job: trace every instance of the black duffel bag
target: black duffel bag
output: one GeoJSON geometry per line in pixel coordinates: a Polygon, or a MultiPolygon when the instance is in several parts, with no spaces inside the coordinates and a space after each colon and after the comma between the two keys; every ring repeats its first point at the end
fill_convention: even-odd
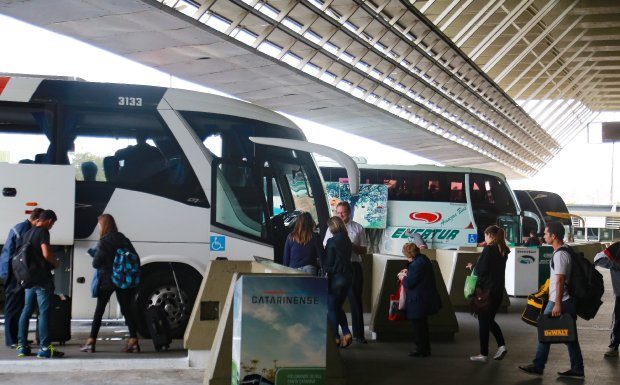
{"type": "Polygon", "coordinates": [[[577,340],[576,320],[570,314],[563,314],[559,317],[553,317],[549,314],[544,314],[538,320],[538,338],[540,342],[551,343],[561,343],[576,342],[577,340]]]}

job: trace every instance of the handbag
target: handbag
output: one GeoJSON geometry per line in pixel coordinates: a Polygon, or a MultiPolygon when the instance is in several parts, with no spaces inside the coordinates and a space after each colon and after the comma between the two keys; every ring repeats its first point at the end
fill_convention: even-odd
{"type": "Polygon", "coordinates": [[[479,288],[481,287],[476,287],[474,294],[471,298],[471,306],[472,314],[479,315],[484,314],[489,311],[491,302],[491,298],[490,291],[479,288]]]}
{"type": "Polygon", "coordinates": [[[540,288],[538,292],[528,295],[527,299],[527,303],[525,308],[522,314],[521,319],[526,323],[533,326],[537,326],[538,322],[538,318],[543,314],[549,298],[548,290],[549,284],[549,278],[540,288]]]}
{"type": "Polygon", "coordinates": [[[389,308],[388,313],[388,319],[391,321],[400,321],[405,320],[405,316],[404,312],[400,307],[400,300],[401,292],[403,289],[402,285],[402,281],[399,281],[398,289],[395,294],[390,294],[389,308]]]}
{"type": "Polygon", "coordinates": [[[538,329],[538,338],[540,342],[549,343],[561,343],[576,342],[577,340],[576,319],[568,314],[563,314],[559,317],[553,317],[549,314],[545,314],[539,318],[537,327],[538,329]]]}
{"type": "Polygon", "coordinates": [[[476,288],[477,282],[477,277],[475,274],[475,269],[472,269],[472,270],[471,274],[466,277],[466,279],[464,289],[464,295],[466,299],[469,299],[474,293],[476,288]]]}
{"type": "Polygon", "coordinates": [[[98,297],[99,285],[99,274],[98,269],[95,269],[93,277],[91,281],[90,290],[91,288],[91,294],[92,298],[96,298],[98,297]]]}

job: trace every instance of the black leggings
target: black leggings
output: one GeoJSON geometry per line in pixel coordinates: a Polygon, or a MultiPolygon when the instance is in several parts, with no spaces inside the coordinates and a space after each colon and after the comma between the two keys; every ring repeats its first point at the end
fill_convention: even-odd
{"type": "Polygon", "coordinates": [[[498,298],[493,298],[488,313],[480,314],[478,317],[479,327],[480,353],[485,356],[488,356],[489,346],[489,331],[492,333],[496,340],[498,346],[505,346],[505,341],[501,330],[495,319],[495,317],[498,311],[502,301],[502,297],[498,298]]]}
{"type": "Polygon", "coordinates": [[[136,317],[131,306],[131,301],[135,294],[135,288],[129,289],[122,289],[116,288],[109,290],[99,289],[96,308],[90,334],[90,339],[96,339],[99,331],[104,313],[111,296],[113,292],[116,292],[116,296],[122,313],[125,319],[125,323],[129,330],[129,338],[137,338],[137,326],[136,317]]]}

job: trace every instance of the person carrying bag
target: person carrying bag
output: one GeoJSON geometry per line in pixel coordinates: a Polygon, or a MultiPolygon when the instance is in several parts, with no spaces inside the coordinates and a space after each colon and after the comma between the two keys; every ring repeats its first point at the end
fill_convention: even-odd
{"type": "Polygon", "coordinates": [[[441,300],[436,286],[435,273],[432,262],[424,255],[420,251],[417,245],[413,243],[408,243],[403,246],[402,252],[409,262],[406,272],[398,273],[401,278],[402,286],[406,289],[405,308],[406,317],[412,322],[414,333],[414,341],[416,345],[416,350],[409,353],[410,357],[426,357],[430,356],[431,352],[428,323],[428,317],[438,312],[442,306],[441,300]]]}
{"type": "Polygon", "coordinates": [[[507,257],[510,251],[505,240],[504,230],[494,225],[488,227],[484,232],[486,244],[474,267],[470,262],[467,267],[472,269],[472,277],[475,269],[476,282],[474,292],[471,298],[471,311],[478,319],[479,324],[480,354],[469,357],[471,361],[480,362],[488,362],[489,331],[493,334],[499,347],[492,359],[502,360],[507,353],[504,337],[501,329],[495,320],[495,316],[501,304],[505,288],[505,272],[507,257]]]}

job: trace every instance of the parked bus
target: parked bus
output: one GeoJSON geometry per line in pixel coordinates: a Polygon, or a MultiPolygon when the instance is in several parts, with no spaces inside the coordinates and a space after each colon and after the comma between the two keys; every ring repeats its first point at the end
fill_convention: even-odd
{"type": "MultiPolygon", "coordinates": [[[[14,224],[24,220],[34,207],[54,209],[60,218],[51,233],[51,242],[61,263],[55,274],[56,291],[73,297],[73,318],[91,318],[96,302],[90,296],[89,283],[93,274],[90,256],[85,252],[98,242],[97,217],[105,212],[114,215],[120,229],[133,243],[142,259],[142,281],[135,301],[140,310],[159,304],[166,310],[175,337],[182,336],[208,261],[216,258],[249,259],[258,256],[277,260],[281,257],[285,238],[299,210],[310,211],[323,234],[329,213],[320,174],[311,153],[316,152],[345,163],[353,181],[360,176],[355,163],[340,151],[309,143],[296,125],[281,115],[249,103],[209,94],[157,87],[7,76],[0,78],[0,232],[1,242],[14,224]]],[[[145,324],[141,319],[140,332],[147,335],[145,324]]],[[[117,317],[114,304],[107,316],[117,317]]]]}
{"type": "Polygon", "coordinates": [[[547,223],[553,221],[558,221],[562,223],[566,229],[567,238],[573,233],[573,229],[571,215],[564,201],[561,196],[553,192],[533,190],[514,190],[515,194],[521,208],[530,212],[536,213],[536,218],[525,218],[523,224],[523,235],[528,236],[531,230],[542,233],[547,223]]]}
{"type": "MultiPolygon", "coordinates": [[[[503,174],[479,169],[435,166],[429,165],[405,166],[359,164],[360,172],[360,183],[365,184],[384,184],[388,186],[387,227],[376,239],[375,246],[381,253],[400,254],[402,246],[409,238],[408,233],[413,232],[420,233],[430,248],[456,248],[464,246],[475,246],[484,240],[483,232],[487,226],[497,224],[506,230],[507,240],[513,243],[521,243],[521,215],[520,208],[503,174]]],[[[342,167],[321,165],[321,173],[326,181],[336,182],[346,180],[346,174],[342,167]]]]}

